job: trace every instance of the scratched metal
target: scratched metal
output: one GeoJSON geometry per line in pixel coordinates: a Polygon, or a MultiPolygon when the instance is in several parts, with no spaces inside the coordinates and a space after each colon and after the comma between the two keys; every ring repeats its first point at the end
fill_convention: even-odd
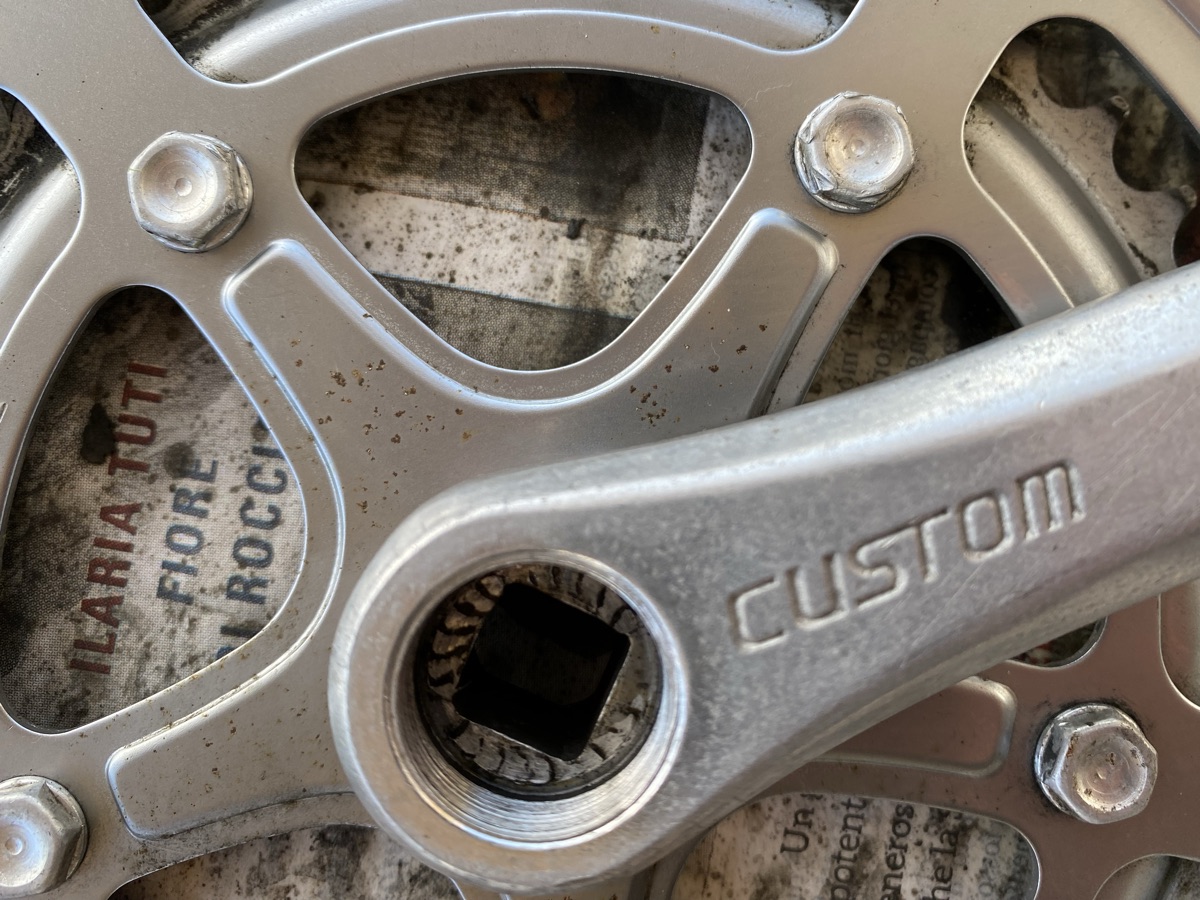
{"type": "MultiPolygon", "coordinates": [[[[265,310],[274,301],[286,331],[289,294],[278,291],[238,307],[236,326],[219,303],[229,282],[269,243],[283,237],[309,248],[317,261],[391,337],[399,336],[413,355],[389,355],[387,362],[425,375],[415,357],[431,362],[443,376],[510,402],[559,401],[606,383],[649,348],[713,271],[732,275],[739,299],[753,285],[748,272],[778,276],[784,256],[753,257],[737,239],[752,220],[776,252],[782,234],[826,234],[843,264],[823,297],[823,322],[835,324],[886,246],[919,232],[950,233],[995,280],[1022,321],[1065,306],[1067,295],[987,195],[979,193],[962,157],[960,126],[967,103],[1005,41],[1035,18],[1074,10],[1064,3],[990,11],[988,17],[943,0],[933,18],[933,5],[907,8],[900,24],[878,3],[866,3],[837,38],[800,53],[769,53],[710,34],[630,17],[557,16],[547,9],[513,19],[446,20],[409,41],[402,30],[356,45],[352,54],[333,52],[262,83],[213,85],[180,64],[130,9],[100,4],[74,15],[69,31],[37,18],[48,13],[15,6],[7,10],[0,79],[44,120],[74,163],[84,199],[78,236],[27,303],[9,305],[5,321],[15,322],[5,346],[6,457],[10,480],[21,438],[48,376],[46,361],[57,361],[94,298],[132,279],[157,284],[175,292],[243,382],[289,454],[310,497],[310,521],[333,540],[310,557],[293,598],[294,619],[274,623],[244,653],[165,694],[169,708],[135,707],[89,730],[42,742],[35,760],[19,729],[10,729],[6,756],[18,770],[34,764],[61,773],[100,824],[120,821],[99,776],[108,753],[180,715],[186,716],[265,670],[256,688],[207,711],[213,737],[225,711],[247,712],[246,724],[263,730],[247,744],[223,738],[231,762],[270,745],[268,722],[293,713],[310,735],[325,728],[320,689],[290,665],[323,640],[346,591],[333,572],[356,573],[385,533],[404,516],[369,475],[374,447],[320,437],[317,452],[308,450],[319,419],[294,377],[301,367],[265,366],[242,342],[244,327],[265,325],[265,310]],[[459,358],[404,314],[303,208],[286,167],[300,132],[319,115],[391,87],[462,71],[532,63],[608,67],[677,79],[725,93],[746,111],[758,150],[740,190],[674,279],[626,333],[592,363],[532,379],[487,370],[459,358]],[[783,144],[803,111],[846,85],[848,72],[869,82],[858,61],[869,55],[887,72],[888,56],[875,51],[902,27],[908,33],[936,35],[957,28],[959,38],[860,87],[893,97],[908,111],[924,106],[925,170],[887,210],[854,228],[817,210],[799,193],[788,167],[760,149],[783,144]],[[211,129],[240,148],[254,169],[260,204],[236,242],[200,260],[182,261],[145,248],[130,222],[115,176],[147,141],[177,124],[181,107],[195,130],[211,129]],[[770,204],[810,228],[796,230],[759,211],[770,204]],[[161,88],[154,96],[128,85],[130,70],[161,88]],[[720,266],[726,249],[734,245],[750,267],[720,266]],[[103,52],[105,35],[120,35],[120,59],[103,52]],[[412,71],[382,82],[370,72],[395,72],[398,58],[412,71]],[[46,57],[65,61],[58,71],[37,66],[46,57]],[[934,79],[951,87],[943,96],[927,90],[934,79]],[[487,37],[475,43],[462,38],[479,27],[487,37]]],[[[261,799],[322,794],[270,814],[247,807],[253,796],[220,808],[248,810],[224,825],[206,824],[147,845],[113,825],[95,829],[95,845],[73,889],[106,885],[201,848],[312,816],[355,819],[337,778],[287,770],[287,754],[274,753],[270,788],[261,799]]],[[[1172,11],[1154,6],[1132,27],[1118,4],[1097,4],[1088,12],[1119,33],[1195,121],[1189,33],[1175,27],[1172,11]]],[[[696,403],[713,402],[710,379],[691,393],[678,392],[673,413],[698,428],[741,417],[761,404],[769,388],[746,378],[730,408],[696,410],[696,403]]],[[[171,777],[146,786],[158,793],[152,816],[132,824],[146,834],[157,822],[185,820],[179,803],[216,784],[187,766],[177,750],[171,777]]],[[[288,42],[296,63],[341,46],[347,32],[315,28],[288,42]]],[[[808,314],[789,308],[772,347],[758,345],[771,378],[808,314]]],[[[592,429],[575,435],[563,456],[596,448],[592,429]]],[[[231,793],[245,795],[253,782],[222,766],[231,793]]],[[[659,407],[627,413],[653,428],[659,407]]],[[[295,753],[296,766],[317,765],[321,751],[295,753]]],[[[324,371],[340,371],[345,361],[321,359],[324,371]]],[[[44,267],[17,274],[33,285],[44,267]]],[[[728,368],[709,356],[700,371],[728,368]]],[[[447,417],[462,406],[422,413],[447,417]]],[[[183,726],[180,739],[197,739],[197,731],[183,726]]],[[[256,281],[269,290],[287,279],[256,281]]],[[[663,17],[692,15],[673,6],[663,17]]]]}
{"type": "MultiPolygon", "coordinates": [[[[451,489],[416,513],[396,531],[361,579],[339,629],[330,678],[335,741],[353,782],[375,819],[431,863],[465,877],[486,868],[490,882],[516,890],[544,889],[584,870],[592,877],[641,865],[792,768],[927,693],[1137,600],[1200,575],[1200,514],[1191,502],[1196,464],[1187,435],[1200,372],[1200,342],[1185,325],[1200,291],[1200,268],[1192,266],[878,385],[767,418],[650,448],[625,451],[451,489]],[[404,682],[422,623],[454,581],[521,558],[557,561],[605,579],[642,617],[664,660],[664,692],[654,732],[621,775],[577,799],[539,804],[471,792],[429,749],[404,682]]],[[[1200,835],[1148,826],[1149,813],[1107,829],[1116,862],[1156,853],[1195,853],[1200,835]]],[[[1195,802],[1187,780],[1157,790],[1150,808],[1166,819],[1185,815],[1195,802]]]]}

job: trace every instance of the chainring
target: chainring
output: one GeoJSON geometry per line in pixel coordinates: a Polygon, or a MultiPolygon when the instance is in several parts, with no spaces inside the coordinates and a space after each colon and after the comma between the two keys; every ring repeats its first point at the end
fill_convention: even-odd
{"type": "MultiPolygon", "coordinates": [[[[817,399],[901,372],[1074,304],[1085,302],[1195,258],[1198,221],[1193,207],[1200,168],[1193,138],[1200,98],[1147,53],[1165,27],[1180,46],[1195,48],[1185,22],[1170,8],[1135,26],[1095,13],[1116,38],[1075,25],[1026,30],[1022,26],[1058,13],[1049,6],[1015,31],[1005,24],[956,62],[980,89],[957,99],[963,129],[962,154],[976,203],[933,209],[921,223],[837,223],[844,264],[807,320],[768,403],[756,398],[747,413],[817,399]],[[1118,40],[1152,70],[1163,94],[1124,56],[1118,40]],[[895,245],[917,235],[931,235],[964,250],[963,256],[938,242],[895,245]]],[[[1028,803],[1006,801],[1006,792],[1029,792],[1032,783],[1017,759],[1027,737],[1016,736],[1002,769],[977,789],[934,756],[890,766],[878,747],[833,757],[804,769],[712,832],[693,857],[681,851],[640,877],[603,886],[595,896],[712,897],[807,895],[808,891],[837,891],[836,868],[806,859],[790,867],[787,822],[796,823],[796,797],[828,805],[827,823],[804,833],[805,845],[818,833],[832,842],[848,811],[870,809],[880,834],[919,810],[932,840],[946,816],[956,817],[955,841],[968,843],[961,813],[976,813],[977,856],[993,837],[1004,846],[998,858],[970,862],[973,881],[957,882],[955,896],[1020,896],[1041,878],[1040,896],[1055,895],[1081,865],[1056,866],[1055,856],[1087,855],[1062,838],[1026,846],[992,819],[1007,821],[1031,838],[1055,831],[1055,813],[1028,803]],[[781,820],[785,829],[757,848],[777,847],[768,862],[747,867],[737,838],[776,828],[781,820]],[[1002,890],[978,876],[990,866],[1003,869],[1002,890]],[[896,798],[891,805],[861,798],[896,798]]],[[[369,256],[374,241],[383,241],[391,224],[386,185],[382,202],[367,209],[388,175],[386,158],[362,161],[364,144],[396,137],[379,123],[389,114],[369,105],[352,113],[359,131],[343,146],[332,118],[322,142],[304,144],[296,161],[296,178],[314,214],[299,238],[319,245],[318,257],[361,299],[368,270],[392,293],[361,301],[367,317],[397,319],[387,300],[394,296],[432,330],[467,354],[507,369],[549,368],[592,355],[638,320],[648,330],[665,320],[671,304],[655,300],[659,284],[623,292],[610,270],[589,270],[585,285],[551,282],[549,302],[520,281],[495,286],[500,264],[487,261],[461,268],[475,296],[466,300],[436,259],[423,270],[420,255],[369,256]],[[520,353],[476,324],[480,316],[521,325],[520,353]],[[530,299],[570,319],[527,309],[530,299]],[[355,250],[357,263],[336,240],[355,250]]],[[[345,47],[383,29],[410,29],[429,16],[400,4],[297,2],[181,0],[144,6],[189,65],[221,83],[255,83],[300,67],[316,46],[345,47]]],[[[204,891],[227,893],[299,892],[426,897],[455,896],[450,882],[408,860],[389,842],[353,828],[333,827],[238,847],[124,888],[131,898],[169,890],[204,891]]],[[[1,249],[17,264],[1,277],[8,297],[38,296],[35,286],[68,236],[79,176],[31,115],[8,105],[0,214],[6,218],[1,249]],[[17,231],[45,236],[34,248],[17,231]],[[64,215],[46,215],[55,204],[64,215]]],[[[755,145],[739,148],[728,107],[705,100],[698,119],[705,142],[715,135],[734,135],[729,153],[701,154],[701,167],[747,166],[746,187],[723,186],[720,173],[691,185],[696,197],[707,196],[713,213],[700,230],[681,231],[664,274],[650,267],[640,281],[673,279],[663,293],[687,297],[698,288],[738,214],[787,192],[798,194],[791,208],[804,222],[813,218],[796,183],[780,179],[763,160],[771,155],[750,119],[755,145]],[[674,264],[695,257],[673,278],[674,264]]],[[[1149,690],[1126,691],[1113,668],[1130,652],[1158,654],[1157,638],[1145,645],[1145,630],[1159,627],[1156,600],[1109,622],[1098,637],[1092,632],[1032,651],[1025,662],[1061,664],[1061,668],[1031,669],[1015,663],[986,677],[1020,686],[1018,729],[1033,729],[1044,709],[1098,696],[1140,696],[1149,690]]],[[[646,29],[685,51],[692,30],[722,32],[776,54],[836,40],[852,8],[847,4],[745,4],[725,14],[703,3],[646,20],[646,29]]],[[[358,815],[332,805],[294,817],[241,817],[228,831],[199,829],[135,863],[121,863],[118,881],[253,835],[320,821],[361,821],[358,815]]],[[[288,454],[302,454],[267,404],[281,397],[260,391],[250,368],[219,340],[215,319],[196,315],[175,280],[161,283],[198,320],[201,351],[207,338],[235,372],[288,454]]],[[[1187,897],[1187,868],[1159,862],[1126,871],[1105,890],[1134,898],[1169,882],[1173,897],[1187,897]]],[[[540,74],[513,89],[537,122],[551,118],[585,94],[540,74]]],[[[598,216],[562,215],[537,194],[519,199],[542,223],[541,240],[576,240],[603,228],[598,216]]],[[[177,675],[173,656],[159,682],[139,669],[135,685],[98,704],[87,720],[111,715],[174,683],[177,675]]],[[[721,63],[710,77],[689,75],[668,65],[613,60],[611,68],[693,83],[722,92],[721,63]]],[[[469,244],[481,198],[459,196],[462,217],[442,228],[441,242],[469,244]]],[[[1162,616],[1182,634],[1195,619],[1193,597],[1185,591],[1165,601],[1162,616]]],[[[74,729],[79,695],[72,695],[75,706],[56,700],[43,728],[74,729]]],[[[454,93],[453,87],[429,103],[443,114],[456,101],[468,107],[492,89],[454,93]]],[[[1190,655],[1169,642],[1167,663],[1179,684],[1193,676],[1190,655]]],[[[230,651],[263,629],[265,622],[222,625],[230,651]]],[[[446,485],[479,473],[474,457],[445,461],[446,485]]],[[[61,141],[54,104],[29,87],[27,97],[61,141]]],[[[1105,859],[1077,889],[1095,891],[1124,860],[1105,859]]],[[[762,83],[753,92],[731,91],[745,115],[762,93],[791,87],[762,83]]],[[[36,579],[36,566],[13,588],[13,568],[6,555],[6,589],[22,596],[36,579]]],[[[956,710],[965,729],[987,720],[988,711],[969,706],[956,710]]],[[[32,699],[20,709],[50,697],[47,683],[24,681],[32,699]]],[[[227,679],[226,690],[267,660],[261,654],[227,679]]],[[[15,337],[23,303],[7,303],[6,326],[15,337]]],[[[8,511],[8,541],[19,535],[21,505],[8,511]]],[[[365,365],[344,373],[362,387],[374,371],[365,365]]],[[[313,479],[313,466],[296,461],[299,484],[313,479]]],[[[606,63],[562,61],[555,68],[602,68],[606,63]]],[[[638,420],[655,427],[659,408],[646,406],[638,420]]],[[[864,861],[855,889],[876,884],[864,861]]],[[[874,3],[868,0],[850,21],[869,20],[874,3]]],[[[553,452],[573,455],[586,448],[564,444],[553,452]]],[[[459,889],[468,897],[494,896],[465,885],[459,889]]],[[[28,652],[26,644],[6,644],[10,656],[28,652]]],[[[381,92],[372,86],[338,105],[381,92]]],[[[678,144],[663,151],[673,163],[681,157],[678,144]]],[[[546,63],[517,59],[503,69],[546,63]]],[[[396,196],[411,197],[412,188],[390,186],[396,196]]],[[[191,672],[209,661],[198,658],[183,665],[191,672]]],[[[644,253],[653,235],[625,254],[644,253]]],[[[453,360],[444,366],[460,375],[467,370],[453,360]]],[[[12,705],[16,688],[6,683],[5,700],[12,705]]],[[[611,232],[629,231],[630,208],[624,221],[611,232]]],[[[44,496],[49,487],[39,484],[28,496],[44,496]]],[[[362,513],[376,500],[365,490],[362,513]]],[[[793,131],[805,112],[798,100],[793,131]]],[[[905,107],[917,123],[925,112],[905,107]]],[[[606,103],[630,102],[627,93],[606,103]]],[[[31,446],[26,468],[38,458],[31,446]]],[[[0,88],[10,74],[0,67],[0,88]]],[[[266,429],[249,418],[244,427],[266,429]]],[[[460,427],[466,447],[471,429],[460,427]]],[[[107,291],[84,302],[87,309],[107,291]]]]}

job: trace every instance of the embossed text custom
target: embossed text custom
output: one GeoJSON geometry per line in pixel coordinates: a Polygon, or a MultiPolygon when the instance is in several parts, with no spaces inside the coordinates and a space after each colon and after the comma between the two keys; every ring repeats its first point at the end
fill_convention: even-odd
{"type": "Polygon", "coordinates": [[[896,599],[922,584],[936,583],[951,564],[976,565],[1009,552],[1021,543],[1035,542],[1085,518],[1084,488],[1077,468],[1067,460],[1019,477],[1006,487],[974,494],[951,508],[944,508],[871,537],[845,550],[826,553],[815,563],[796,566],[732,592],[727,601],[734,641],[746,650],[762,647],[783,639],[791,628],[804,628],[843,616],[866,604],[896,599]]]}

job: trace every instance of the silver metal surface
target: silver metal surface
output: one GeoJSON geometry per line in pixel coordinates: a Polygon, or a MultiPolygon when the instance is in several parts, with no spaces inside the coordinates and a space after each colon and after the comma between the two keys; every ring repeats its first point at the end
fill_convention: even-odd
{"type": "Polygon", "coordinates": [[[1194,813],[1194,771],[1189,754],[1200,734],[1200,711],[1177,692],[1163,664],[1160,609],[1178,601],[1173,590],[1110,617],[1096,644],[1071,664],[1047,669],[1007,661],[985,672],[983,678],[1013,693],[1016,712],[1012,741],[1000,766],[987,775],[958,773],[941,765],[945,745],[931,745],[919,765],[892,760],[810,763],[763,793],[851,793],[925,803],[998,819],[1014,826],[1028,839],[1036,854],[1039,897],[1094,897],[1118,871],[1139,859],[1161,855],[1189,859],[1199,858],[1194,813]],[[1090,696],[1104,696],[1135,712],[1144,733],[1160,755],[1156,788],[1147,809],[1131,819],[1098,827],[1063,814],[1044,797],[1037,785],[1031,763],[1039,734],[1055,712],[1090,696]],[[1137,678],[1130,678],[1130,661],[1137,660],[1137,678]]]}
{"type": "Polygon", "coordinates": [[[68,791],[61,785],[48,779],[35,777],[19,777],[0,782],[0,897],[24,897],[46,892],[64,883],[75,872],[87,849],[88,829],[82,810],[68,791]]]}
{"type": "Polygon", "coordinates": [[[868,212],[891,200],[903,186],[914,164],[913,140],[903,110],[886,99],[844,91],[818,105],[807,117],[797,133],[795,144],[795,161],[801,182],[812,196],[833,210],[851,213],[868,212]]]}
{"type": "MultiPolygon", "coordinates": [[[[106,720],[64,735],[37,735],[2,713],[0,751],[7,774],[43,771],[71,785],[93,824],[93,850],[60,896],[103,895],[136,874],[256,835],[316,822],[366,820],[333,752],[324,695],[328,647],[348,594],[385,539],[423,501],[463,479],[705,429],[762,411],[794,345],[797,351],[780,403],[798,397],[852,300],[886,248],[916,233],[955,239],[999,288],[1015,318],[1028,323],[1084,299],[1072,287],[1110,281],[1073,265],[1064,272],[977,180],[963,150],[964,112],[1004,44],[1035,20],[1084,13],[1122,39],[1194,123],[1200,120],[1200,60],[1191,28],[1168,3],[1150,3],[1133,17],[1122,0],[988,5],[955,0],[862,4],[834,38],[802,50],[768,48],[743,37],[738,21],[770,34],[754,16],[735,11],[727,22],[715,4],[661,3],[649,19],[640,4],[596,10],[517,3],[448,6],[421,17],[405,2],[281,4],[220,47],[229,72],[245,61],[249,75],[219,83],[187,65],[132,3],[98,0],[63,13],[55,4],[0,3],[0,85],[27,103],[63,148],[70,162],[26,209],[31,231],[9,228],[5,249],[0,440],[6,485],[15,480],[26,432],[53,371],[98,298],[130,282],[158,285],[177,298],[241,380],[289,455],[305,491],[310,540],[298,584],[281,616],[239,653],[106,720]],[[493,370],[458,355],[388,296],[303,204],[290,169],[296,144],[316,119],[381,93],[475,71],[544,66],[617,70],[689,83],[724,93],[748,116],[755,152],[745,179],[713,228],[642,317],[610,348],[570,368],[537,374],[493,370]],[[255,175],[255,213],[226,245],[201,255],[175,254],[147,239],[131,215],[123,172],[149,142],[172,130],[219,135],[240,151],[255,175]],[[796,121],[826,98],[847,88],[892,98],[910,117],[919,161],[902,193],[868,217],[839,216],[814,201],[797,185],[789,153],[796,121]],[[361,432],[374,406],[436,417],[396,445],[361,432]],[[896,34],[927,35],[939,52],[900,54],[896,34]]],[[[809,632],[769,618],[750,624],[789,635],[754,653],[732,647],[727,616],[717,641],[700,640],[702,620],[671,619],[659,643],[685,675],[673,722],[685,744],[705,722],[728,747],[748,737],[738,771],[682,766],[685,746],[667,746],[668,780],[592,843],[623,842],[627,855],[575,865],[570,847],[546,853],[542,884],[586,882],[608,866],[646,861],[745,799],[807,755],[941,683],[1169,581],[1153,558],[1101,600],[1051,603],[1075,591],[1087,560],[1129,561],[1155,537],[1184,537],[1188,480],[1140,519],[1122,506],[1152,472],[1116,461],[1118,434],[1131,452],[1144,433],[1183,428],[1182,388],[1164,382],[1159,396],[1117,396],[1116,373],[1164,359],[1163,334],[1186,340],[1187,329],[1139,307],[1138,314],[1104,322],[1069,365],[1054,346],[981,369],[996,380],[963,393],[950,375],[934,386],[953,402],[944,421],[900,382],[877,400],[832,404],[803,421],[804,442],[865,466],[840,496],[814,491],[794,545],[774,548],[732,531],[719,537],[730,572],[711,572],[708,597],[741,573],[751,585],[796,565],[802,555],[852,551],[879,529],[903,530],[932,513],[986,493],[1056,465],[1077,447],[1088,517],[991,562],[962,558],[927,592],[858,608],[817,625],[822,677],[802,682],[790,660],[809,632]],[[806,718],[716,719],[730,692],[693,662],[709,653],[750,669],[764,696],[806,704],[806,718]],[[923,476],[909,438],[951,435],[970,398],[986,399],[1014,434],[1042,433],[1045,458],[1019,455],[1005,432],[994,457],[984,444],[922,446],[923,476]],[[1019,570],[1062,538],[1055,583],[1018,598],[1029,615],[1015,634],[982,628],[1006,571],[1018,593],[1052,567],[1019,570]],[[822,688],[876,655],[856,623],[867,620],[889,639],[888,702],[858,707],[882,683],[855,673],[858,694],[835,696],[822,688]],[[958,654],[922,682],[897,684],[933,659],[914,657],[896,636],[941,632],[945,608],[968,619],[943,650],[958,654]],[[1072,387],[1095,392],[1091,425],[1121,423],[1096,447],[1060,426],[1054,402],[1072,387]],[[925,410],[888,444],[854,445],[865,420],[900,426],[894,410],[925,410]],[[921,476],[901,494],[874,467],[890,452],[921,476]],[[694,799],[643,827],[681,776],[694,799]],[[1097,478],[1086,462],[1103,458],[1113,464],[1097,478]],[[792,737],[788,754],[767,750],[792,737]]],[[[1187,823],[1182,773],[1166,768],[1146,818],[1187,823]]],[[[1114,825],[1133,851],[1195,853],[1182,828],[1163,824],[1140,837],[1114,825]]],[[[1187,471],[1183,438],[1154,465],[1160,490],[1187,471]]],[[[497,884],[528,884],[524,874],[487,866],[487,854],[455,863],[497,884]]],[[[718,534],[689,519],[678,540],[701,561],[718,534]]],[[[691,565],[674,556],[632,594],[649,597],[691,565]]],[[[927,771],[904,786],[932,795],[962,781],[927,771]]],[[[765,471],[734,470],[747,505],[765,501],[752,482],[765,471]]],[[[771,422],[725,440],[774,446],[771,422]]],[[[1017,688],[1019,732],[1039,702],[1017,688]]],[[[1164,740],[1138,715],[1164,758],[1185,748],[1164,740]]],[[[971,790],[943,791],[940,803],[971,803],[971,790]]],[[[631,528],[653,518],[631,498],[631,528]]],[[[742,602],[753,613],[773,611],[766,597],[742,602]]],[[[1065,895],[1073,882],[1045,880],[1045,891],[1065,895]]],[[[462,574],[462,554],[436,578],[462,574]]],[[[956,552],[952,529],[929,525],[956,552]]],[[[655,539],[673,518],[660,506],[655,539]]],[[[453,831],[462,848],[487,842],[453,831]]],[[[982,500],[967,515],[981,518],[993,508],[982,500]]],[[[1081,685],[1064,704],[1097,694],[1081,685]]],[[[879,776],[881,796],[902,783],[879,776]]]]}
{"type": "Polygon", "coordinates": [[[1086,704],[1062,711],[1043,730],[1035,751],[1034,765],[1039,787],[1057,807],[1083,821],[1098,825],[1121,821],[1141,813],[1149,803],[1157,775],[1157,753],[1133,720],[1119,709],[1105,704],[1086,704]]]}
{"type": "Polygon", "coordinates": [[[582,871],[587,879],[647,863],[796,764],[935,689],[1156,591],[1196,576],[1200,516],[1179,498],[1178,473],[1189,471],[1188,410],[1200,371],[1200,344],[1181,326],[1200,293],[1200,269],[1192,267],[861,392],[703,436],[455,489],[413,515],[386,544],[359,583],[340,629],[330,679],[335,741],[352,780],[377,820],[439,868],[517,890],[544,890],[582,871]],[[412,712],[411,687],[404,684],[422,625],[450,582],[530,557],[561,560],[610,584],[646,621],[664,662],[664,699],[654,737],[625,771],[593,792],[552,805],[519,804],[469,790],[440,774],[412,712]]]}
{"type": "Polygon", "coordinates": [[[219,140],[205,135],[170,132],[153,141],[131,164],[127,176],[130,200],[138,223],[144,230],[169,247],[186,252],[202,252],[219,246],[233,236],[248,215],[253,197],[253,187],[246,164],[233,148],[219,140]]]}

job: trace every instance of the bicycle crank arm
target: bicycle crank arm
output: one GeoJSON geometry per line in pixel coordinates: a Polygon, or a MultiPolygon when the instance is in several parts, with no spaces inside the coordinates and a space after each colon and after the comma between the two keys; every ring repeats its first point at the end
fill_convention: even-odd
{"type": "Polygon", "coordinates": [[[441,495],[402,524],[363,576],[341,625],[331,673],[331,700],[340,755],[361,797],[381,824],[438,868],[503,889],[533,892],[577,884],[650,863],[803,762],[924,696],[1041,642],[1200,574],[1197,431],[1200,408],[1200,267],[1192,266],[904,376],[823,403],[679,440],[474,483],[441,495]],[[657,649],[663,685],[640,749],[622,769],[588,790],[544,800],[491,789],[443,760],[416,705],[414,669],[435,608],[459,586],[507,564],[538,562],[595,577],[633,608],[657,649]]]}

